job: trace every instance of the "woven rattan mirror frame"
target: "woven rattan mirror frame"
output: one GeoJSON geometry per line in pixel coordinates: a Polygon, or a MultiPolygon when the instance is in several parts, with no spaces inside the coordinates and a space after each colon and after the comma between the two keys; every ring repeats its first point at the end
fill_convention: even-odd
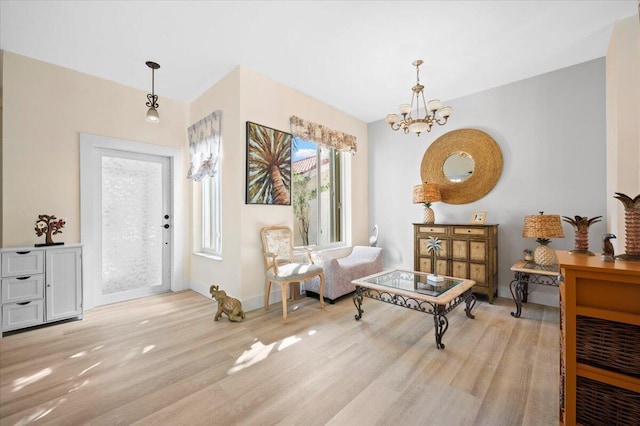
{"type": "Polygon", "coordinates": [[[425,152],[421,164],[421,177],[423,182],[437,183],[440,188],[443,202],[450,204],[466,204],[480,199],[490,192],[498,181],[502,171],[503,160],[500,148],[493,138],[484,132],[476,129],[460,129],[446,133],[434,141],[425,152]],[[475,167],[471,176],[462,182],[451,182],[444,174],[443,165],[447,158],[452,154],[460,151],[468,153],[473,159],[475,163],[475,167]]]}

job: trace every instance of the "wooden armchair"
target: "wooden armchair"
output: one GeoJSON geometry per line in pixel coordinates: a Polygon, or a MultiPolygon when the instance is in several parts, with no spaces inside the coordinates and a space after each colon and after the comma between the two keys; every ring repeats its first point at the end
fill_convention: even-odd
{"type": "Polygon", "coordinates": [[[308,263],[301,263],[295,262],[293,243],[293,236],[291,228],[286,226],[269,226],[261,229],[261,235],[266,273],[265,306],[266,311],[269,307],[269,297],[272,282],[280,284],[282,293],[283,320],[287,320],[287,286],[291,283],[301,282],[318,276],[320,280],[320,305],[324,309],[324,275],[322,267],[313,264],[309,249],[298,250],[305,252],[308,263]]]}

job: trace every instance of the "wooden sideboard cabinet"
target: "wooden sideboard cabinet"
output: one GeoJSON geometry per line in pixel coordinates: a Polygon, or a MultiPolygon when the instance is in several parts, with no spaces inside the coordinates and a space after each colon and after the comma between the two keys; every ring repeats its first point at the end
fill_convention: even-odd
{"type": "Polygon", "coordinates": [[[487,295],[491,304],[497,294],[498,282],[498,252],[498,225],[422,224],[417,222],[414,226],[414,270],[429,273],[433,273],[433,257],[427,250],[427,241],[429,237],[438,237],[441,241],[441,251],[436,260],[438,274],[474,280],[477,284],[471,289],[475,293],[487,295]]]}
{"type": "Polygon", "coordinates": [[[637,424],[640,418],[640,262],[626,261],[602,262],[599,256],[570,255],[567,251],[557,251],[562,278],[560,285],[560,424],[571,426],[578,424],[626,425],[637,424]]]}
{"type": "Polygon", "coordinates": [[[81,318],[83,313],[82,306],[82,247],[77,244],[41,247],[5,248],[0,250],[1,266],[0,308],[2,321],[0,331],[0,338],[3,332],[14,330],[75,317],[81,318]]]}

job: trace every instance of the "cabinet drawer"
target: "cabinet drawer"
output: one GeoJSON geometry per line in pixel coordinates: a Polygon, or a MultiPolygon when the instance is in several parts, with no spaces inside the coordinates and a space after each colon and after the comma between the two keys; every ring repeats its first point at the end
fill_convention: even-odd
{"type": "Polygon", "coordinates": [[[419,232],[421,233],[442,234],[446,234],[446,227],[432,226],[420,226],[419,228],[419,232]]]}
{"type": "Polygon", "coordinates": [[[24,302],[2,305],[3,316],[2,331],[6,331],[38,325],[44,323],[44,303],[42,299],[24,302]]]}
{"type": "Polygon", "coordinates": [[[2,287],[2,304],[19,302],[43,298],[44,290],[44,275],[42,274],[30,275],[32,276],[17,277],[3,278],[1,283],[2,287]]]}
{"type": "Polygon", "coordinates": [[[454,228],[453,233],[457,235],[469,235],[484,236],[488,233],[487,232],[486,228],[454,228]]]}
{"type": "Polygon", "coordinates": [[[44,271],[44,254],[42,250],[37,250],[35,251],[22,251],[6,252],[2,253],[2,277],[25,276],[35,274],[42,274],[44,271]]]}

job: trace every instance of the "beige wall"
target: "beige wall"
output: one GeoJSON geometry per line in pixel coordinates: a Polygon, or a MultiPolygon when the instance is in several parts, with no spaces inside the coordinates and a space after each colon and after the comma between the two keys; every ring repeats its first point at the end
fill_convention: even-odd
{"type": "Polygon", "coordinates": [[[640,194],[640,26],[638,16],[631,16],[615,23],[606,58],[607,121],[607,230],[617,235],[617,240],[612,240],[617,254],[625,252],[625,240],[624,209],[621,202],[613,198],[616,191],[632,197],[640,194]]]}
{"type": "MultiPolygon", "coordinates": [[[[37,237],[33,229],[38,214],[54,214],[68,221],[63,233],[55,236],[53,240],[71,243],[81,242],[80,227],[79,133],[87,133],[183,149],[186,160],[186,134],[188,111],[187,105],[159,96],[161,123],[155,124],[145,122],[145,92],[64,68],[4,51],[3,56],[3,138],[2,175],[3,181],[2,246],[28,246],[43,242],[43,237],[37,237]]],[[[184,270],[188,275],[188,256],[175,261],[185,263],[184,270]]],[[[188,235],[188,224],[183,224],[183,235],[188,235]]],[[[186,241],[175,241],[183,247],[186,241]]],[[[182,194],[186,193],[186,180],[182,194]]]]}
{"type": "MultiPolygon", "coordinates": [[[[261,226],[277,224],[293,225],[293,209],[289,206],[245,205],[245,183],[246,155],[245,122],[250,121],[284,131],[289,131],[289,117],[295,115],[356,136],[358,145],[358,153],[351,158],[351,189],[347,197],[350,208],[348,213],[347,222],[351,232],[347,239],[348,244],[368,244],[368,175],[367,124],[346,114],[244,67],[238,67],[219,83],[192,104],[191,119],[192,123],[214,110],[219,108],[223,109],[223,160],[222,164],[223,192],[223,260],[219,261],[194,255],[192,261],[192,288],[205,294],[210,283],[215,283],[243,301],[245,309],[254,309],[263,305],[265,275],[259,233],[261,226]]],[[[200,196],[198,186],[194,185],[193,197],[195,207],[200,196]]],[[[194,207],[193,223],[198,224],[200,220],[199,209],[194,207]]],[[[279,289],[274,289],[273,302],[279,300],[279,289]]]]}

